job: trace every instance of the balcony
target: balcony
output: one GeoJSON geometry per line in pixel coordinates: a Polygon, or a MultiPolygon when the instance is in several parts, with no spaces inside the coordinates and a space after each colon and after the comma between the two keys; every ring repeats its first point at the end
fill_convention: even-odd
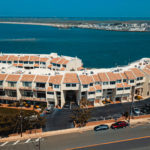
{"type": "Polygon", "coordinates": [[[102,92],[97,93],[96,91],[96,98],[98,96],[102,96],[102,92]]]}
{"type": "Polygon", "coordinates": [[[95,94],[88,94],[88,97],[86,98],[91,99],[95,98],[95,94]]]}
{"type": "Polygon", "coordinates": [[[16,101],[17,99],[17,97],[4,96],[0,96],[0,100],[12,100],[16,101]]]}
{"type": "Polygon", "coordinates": [[[21,100],[34,101],[42,102],[46,102],[46,98],[39,98],[27,97],[21,97],[21,100]]]}
{"type": "Polygon", "coordinates": [[[4,87],[5,90],[17,90],[17,87],[4,87]]]}
{"type": "Polygon", "coordinates": [[[35,91],[46,91],[46,88],[44,87],[36,87],[32,90],[35,91]]]}
{"type": "Polygon", "coordinates": [[[26,100],[33,101],[33,97],[27,97],[23,96],[22,95],[21,100],[26,100]]]}
{"type": "Polygon", "coordinates": [[[32,90],[32,87],[19,87],[19,90],[32,90]]]}

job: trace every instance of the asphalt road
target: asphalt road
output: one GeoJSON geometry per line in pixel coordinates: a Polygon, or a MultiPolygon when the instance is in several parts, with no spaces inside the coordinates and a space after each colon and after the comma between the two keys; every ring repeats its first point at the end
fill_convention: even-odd
{"type": "MultiPolygon", "coordinates": [[[[55,109],[55,111],[51,114],[47,114],[46,117],[47,118],[46,127],[42,129],[44,130],[42,131],[48,131],[64,129],[71,128],[73,127],[73,123],[71,121],[71,117],[70,119],[71,114],[71,110],[67,109],[55,109]]],[[[111,117],[116,114],[120,114],[130,110],[130,108],[131,102],[129,103],[111,104],[107,105],[103,107],[101,107],[93,108],[92,113],[92,117],[95,118],[105,117],[105,119],[109,119],[111,117]]],[[[148,99],[134,102],[134,106],[143,105],[150,103],[150,98],[148,99]]]]}
{"type": "Polygon", "coordinates": [[[56,136],[51,136],[40,139],[40,143],[37,139],[29,139],[25,141],[18,141],[20,142],[15,141],[6,143],[0,143],[0,150],[39,150],[39,142],[40,144],[40,150],[71,150],[75,149],[84,150],[101,150],[101,149],[105,150],[109,149],[113,150],[121,150],[119,149],[128,150],[149,150],[150,148],[150,125],[148,122],[148,124],[141,126],[137,126],[133,128],[127,127],[127,128],[112,130],[114,129],[108,129],[110,130],[96,132],[92,130],[90,131],[74,133],[67,134],[56,136]],[[144,137],[148,135],[148,138],[144,137]],[[134,139],[137,138],[139,139],[134,139]],[[103,144],[106,143],[108,144],[103,144]]]}
{"type": "Polygon", "coordinates": [[[71,149],[74,150],[94,150],[92,149],[97,150],[110,150],[114,149],[115,150],[119,149],[124,150],[149,150],[150,148],[150,137],[140,137],[142,138],[137,138],[128,140],[118,141],[110,142],[101,144],[93,145],[94,146],[90,145],[86,147],[71,149]]]}

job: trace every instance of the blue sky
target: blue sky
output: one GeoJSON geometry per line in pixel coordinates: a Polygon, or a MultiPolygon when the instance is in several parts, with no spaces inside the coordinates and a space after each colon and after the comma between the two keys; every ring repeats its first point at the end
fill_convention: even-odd
{"type": "Polygon", "coordinates": [[[20,16],[26,17],[24,16],[37,17],[150,17],[150,0],[0,0],[0,16],[20,16]]]}

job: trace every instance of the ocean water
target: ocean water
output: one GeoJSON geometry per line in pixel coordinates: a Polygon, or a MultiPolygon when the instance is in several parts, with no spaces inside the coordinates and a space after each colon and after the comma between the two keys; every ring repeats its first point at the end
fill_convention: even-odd
{"type": "Polygon", "coordinates": [[[44,53],[48,54],[52,52],[56,52],[60,55],[75,56],[81,58],[85,67],[94,68],[105,68],[126,65],[131,62],[140,59],[144,57],[150,57],[150,32],[122,32],[108,31],[104,31],[89,29],[61,29],[44,26],[26,25],[2,24],[0,24],[0,52],[7,53],[44,53]]]}

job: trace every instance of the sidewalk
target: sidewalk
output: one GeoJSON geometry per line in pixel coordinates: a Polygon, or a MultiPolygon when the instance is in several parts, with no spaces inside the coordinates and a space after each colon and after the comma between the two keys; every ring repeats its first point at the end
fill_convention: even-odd
{"type": "MultiPolygon", "coordinates": [[[[51,136],[66,134],[75,133],[80,132],[81,133],[85,131],[92,130],[93,130],[93,129],[97,123],[95,122],[93,125],[88,126],[81,128],[75,128],[62,130],[52,131],[39,133],[31,134],[23,134],[23,137],[18,136],[14,136],[6,138],[4,138],[0,139],[0,142],[14,141],[19,140],[24,140],[32,138],[46,137],[51,136]]],[[[130,123],[130,127],[132,128],[136,126],[148,123],[150,123],[150,115],[146,116],[142,116],[142,118],[140,118],[140,116],[133,119],[131,119],[130,123]]],[[[110,126],[111,124],[115,122],[115,120],[107,120],[109,121],[104,123],[108,124],[110,126]]],[[[105,122],[102,121],[100,122],[98,122],[98,124],[102,124],[105,122]]]]}

